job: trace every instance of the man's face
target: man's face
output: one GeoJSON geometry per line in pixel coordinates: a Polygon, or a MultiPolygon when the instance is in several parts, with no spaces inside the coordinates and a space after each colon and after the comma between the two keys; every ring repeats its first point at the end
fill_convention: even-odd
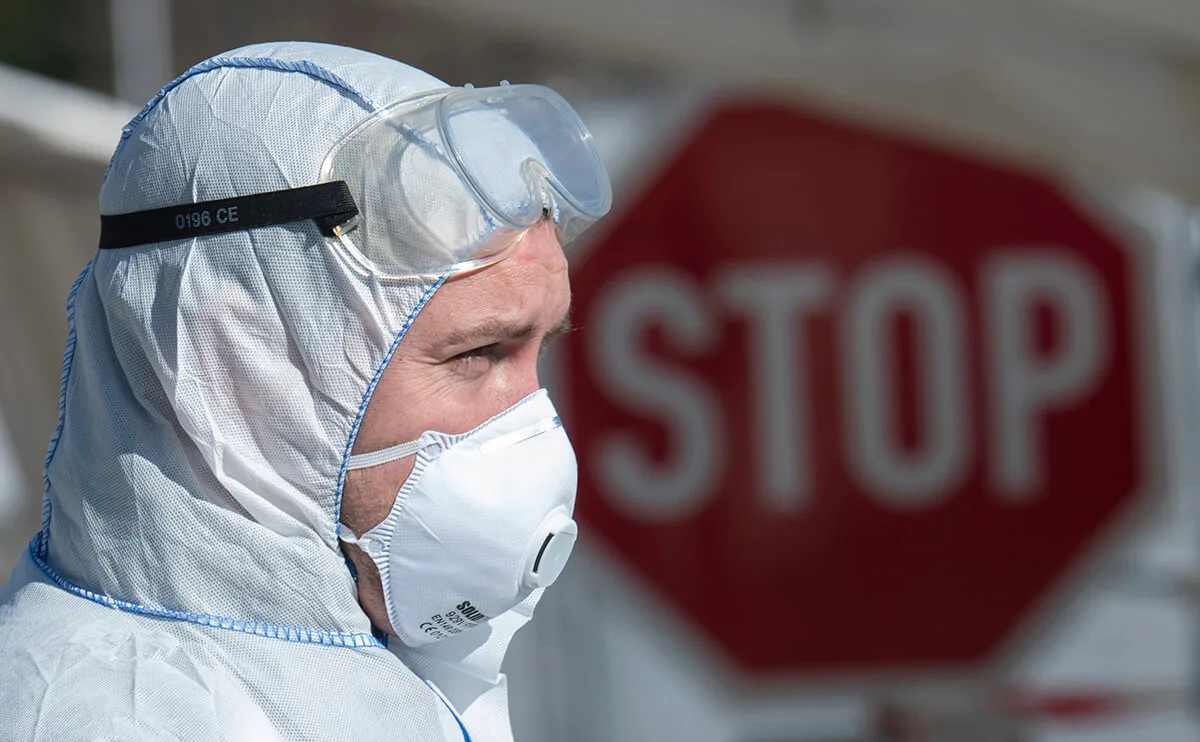
{"type": "MultiPolygon", "coordinates": [[[[552,224],[544,221],[522,234],[504,259],[482,270],[448,280],[434,295],[405,336],[383,374],[366,411],[353,452],[370,452],[415,439],[429,429],[453,434],[467,432],[538,389],[537,360],[544,345],[566,329],[571,296],[566,260],[552,224]]],[[[347,473],[341,521],[359,536],[381,522],[392,509],[397,493],[413,468],[414,457],[347,473]]],[[[384,606],[378,573],[373,563],[355,545],[342,545],[359,573],[360,602],[376,626],[392,633],[384,606]]]]}

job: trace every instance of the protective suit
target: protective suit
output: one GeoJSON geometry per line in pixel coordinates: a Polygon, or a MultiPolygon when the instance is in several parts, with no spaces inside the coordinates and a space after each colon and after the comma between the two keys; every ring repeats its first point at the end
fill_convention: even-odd
{"type": "MultiPolygon", "coordinates": [[[[529,618],[540,590],[481,629],[425,647],[384,646],[357,602],[355,582],[338,546],[338,513],[353,437],[388,357],[445,276],[387,282],[339,257],[313,222],[298,222],[164,242],[149,249],[101,250],[72,287],[67,306],[69,333],[63,368],[61,417],[47,455],[44,524],[0,596],[0,739],[41,740],[510,740],[505,684],[499,668],[512,633],[529,618]]],[[[127,127],[101,188],[101,214],[117,214],[304,186],[317,182],[325,156],[346,132],[381,105],[447,84],[405,65],[364,52],[319,44],[286,43],[248,47],[205,61],[167,86],[127,127]]],[[[441,175],[430,169],[419,189],[437,205],[441,175]]]]}

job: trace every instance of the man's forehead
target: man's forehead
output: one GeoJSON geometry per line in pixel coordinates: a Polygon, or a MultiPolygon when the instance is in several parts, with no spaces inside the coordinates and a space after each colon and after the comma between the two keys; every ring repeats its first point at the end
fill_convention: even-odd
{"type": "Polygon", "coordinates": [[[527,230],[517,244],[498,261],[471,273],[453,277],[442,286],[417,320],[423,335],[440,345],[446,346],[478,342],[482,344],[510,339],[519,339],[550,331],[564,322],[570,303],[569,276],[564,254],[553,229],[543,227],[527,230]]]}

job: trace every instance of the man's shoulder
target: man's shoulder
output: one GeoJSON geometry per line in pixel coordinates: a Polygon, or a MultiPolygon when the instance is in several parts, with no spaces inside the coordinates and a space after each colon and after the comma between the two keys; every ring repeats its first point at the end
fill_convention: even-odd
{"type": "Polygon", "coordinates": [[[71,740],[270,740],[303,737],[302,729],[321,740],[340,735],[362,740],[393,739],[400,728],[405,739],[462,739],[457,720],[445,708],[435,692],[386,650],[297,643],[117,610],[82,598],[53,584],[27,556],[0,595],[0,742],[35,739],[71,740]]]}
{"type": "Polygon", "coordinates": [[[224,705],[216,670],[157,622],[104,607],[68,593],[42,577],[41,572],[26,556],[0,594],[0,699],[0,740],[51,739],[59,740],[124,739],[222,739],[224,705]]]}

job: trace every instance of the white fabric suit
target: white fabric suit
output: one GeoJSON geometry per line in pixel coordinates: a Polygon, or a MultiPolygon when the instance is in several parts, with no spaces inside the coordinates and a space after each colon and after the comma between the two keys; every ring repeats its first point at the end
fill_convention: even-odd
{"type": "MultiPolygon", "coordinates": [[[[0,597],[0,740],[476,740],[511,740],[501,663],[511,633],[529,616],[536,596],[476,636],[444,641],[422,652],[382,648],[356,599],[354,583],[338,547],[336,529],[346,460],[372,389],[395,344],[439,285],[436,281],[385,282],[363,273],[334,253],[311,221],[98,253],[71,291],[61,420],[48,456],[45,524],[0,597]]],[[[328,149],[353,125],[386,103],[446,84],[396,61],[341,47],[290,43],[242,48],[200,64],[170,85],[128,127],[101,188],[101,213],[116,214],[313,184],[328,149]]]]}

